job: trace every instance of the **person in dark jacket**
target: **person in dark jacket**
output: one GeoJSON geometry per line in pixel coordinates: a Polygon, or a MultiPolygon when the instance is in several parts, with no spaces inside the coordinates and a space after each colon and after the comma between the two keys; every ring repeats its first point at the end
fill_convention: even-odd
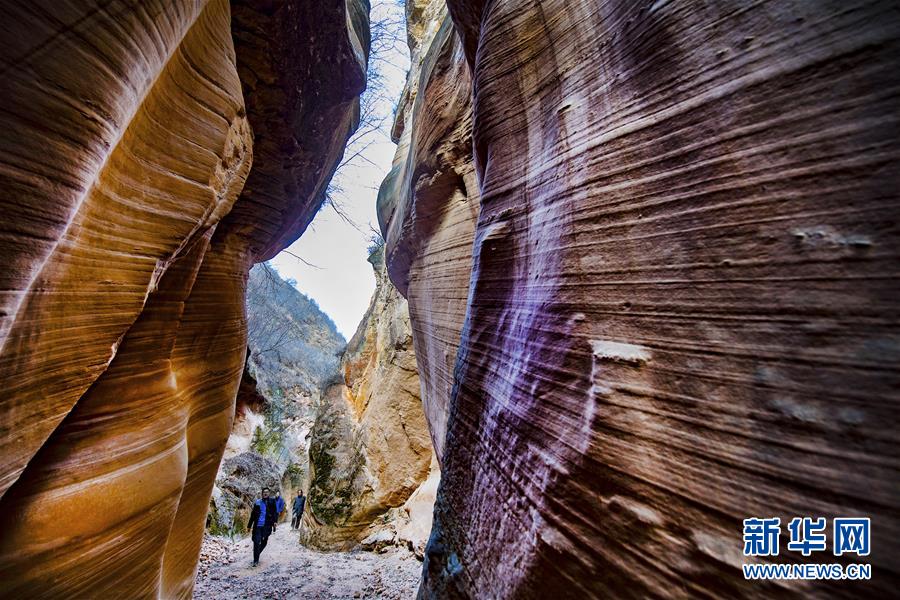
{"type": "Polygon", "coordinates": [[[293,529],[299,529],[303,512],[304,510],[306,498],[303,494],[302,490],[298,490],[297,495],[293,502],[293,516],[291,525],[293,529]]]}
{"type": "Polygon", "coordinates": [[[248,525],[248,529],[252,530],[253,550],[253,558],[252,567],[258,566],[261,553],[267,545],[268,538],[272,530],[277,513],[274,499],[269,498],[269,488],[265,487],[261,491],[261,498],[255,501],[253,507],[248,525]]]}

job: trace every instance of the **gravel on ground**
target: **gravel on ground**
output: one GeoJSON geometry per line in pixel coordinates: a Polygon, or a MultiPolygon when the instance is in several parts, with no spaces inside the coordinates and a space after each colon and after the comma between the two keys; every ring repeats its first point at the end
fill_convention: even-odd
{"type": "Polygon", "coordinates": [[[416,598],[422,564],[411,551],[391,546],[380,553],[362,551],[340,552],[320,552],[300,545],[297,533],[284,523],[271,535],[257,567],[252,569],[252,541],[248,538],[232,541],[226,538],[205,534],[193,597],[200,600],[277,599],[303,598],[309,600],[365,599],[404,600],[416,598]]]}

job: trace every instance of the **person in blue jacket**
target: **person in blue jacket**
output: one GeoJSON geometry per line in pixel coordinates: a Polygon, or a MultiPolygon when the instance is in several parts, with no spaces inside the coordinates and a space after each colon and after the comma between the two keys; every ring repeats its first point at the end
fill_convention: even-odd
{"type": "Polygon", "coordinates": [[[260,555],[267,544],[268,538],[272,531],[277,514],[277,510],[275,500],[269,497],[269,487],[263,487],[261,491],[261,498],[255,501],[252,509],[248,527],[252,531],[253,549],[253,558],[252,567],[258,567],[260,555]]]}
{"type": "Polygon", "coordinates": [[[306,500],[302,490],[298,490],[297,495],[293,502],[293,508],[292,529],[299,529],[301,522],[306,500]]]}
{"type": "Polygon", "coordinates": [[[275,531],[278,522],[280,518],[286,507],[286,503],[278,492],[275,499],[276,513],[275,519],[273,525],[273,531],[275,531]]]}

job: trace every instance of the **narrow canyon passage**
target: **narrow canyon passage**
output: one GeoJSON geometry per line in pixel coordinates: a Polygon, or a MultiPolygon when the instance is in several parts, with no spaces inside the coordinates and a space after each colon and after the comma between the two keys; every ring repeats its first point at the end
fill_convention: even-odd
{"type": "Polygon", "coordinates": [[[402,4],[382,1],[371,5],[372,40],[366,90],[360,98],[360,127],[351,137],[329,187],[327,204],[310,224],[305,235],[279,255],[250,269],[246,292],[247,354],[235,407],[235,417],[213,488],[194,598],[215,598],[224,593],[265,593],[284,598],[303,589],[317,597],[410,597],[416,593],[440,473],[424,411],[408,306],[387,275],[383,237],[376,231],[375,190],[390,169],[395,150],[393,107],[407,79],[416,75],[401,68],[406,60],[406,20],[402,4]],[[276,534],[271,536],[257,566],[249,565],[254,549],[251,536],[259,528],[249,521],[264,487],[287,506],[276,534]],[[305,506],[297,532],[290,527],[295,501],[305,506]]]}
{"type": "Polygon", "coordinates": [[[366,598],[407,597],[415,593],[428,535],[439,474],[423,409],[406,303],[386,276],[382,244],[371,245],[368,266],[375,271],[376,285],[368,309],[348,344],[326,313],[267,263],[252,268],[248,285],[248,356],[237,398],[235,420],[213,488],[194,598],[208,598],[276,590],[280,599],[292,588],[305,589],[318,598],[342,597],[342,589],[366,598]],[[250,564],[253,553],[251,513],[264,487],[285,501],[285,510],[255,569],[250,564]],[[303,498],[302,518],[293,531],[293,504],[303,498]],[[346,581],[369,571],[358,583],[346,581]]]}
{"type": "Polygon", "coordinates": [[[374,598],[553,600],[592,598],[896,598],[900,584],[900,10],[894,0],[4,0],[0,43],[0,599],[374,598]],[[255,567],[252,556],[277,515],[280,521],[255,567]]]}

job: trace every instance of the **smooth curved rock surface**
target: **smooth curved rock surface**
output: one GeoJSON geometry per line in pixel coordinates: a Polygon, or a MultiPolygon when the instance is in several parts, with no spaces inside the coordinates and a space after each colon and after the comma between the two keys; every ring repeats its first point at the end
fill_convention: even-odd
{"type": "Polygon", "coordinates": [[[237,54],[237,68],[243,85],[248,117],[254,132],[254,168],[249,175],[239,202],[225,222],[253,223],[254,237],[251,247],[257,262],[268,260],[295,241],[305,230],[324,200],[325,190],[340,161],[348,138],[358,125],[360,92],[364,89],[369,45],[368,0],[232,0],[233,32],[237,54]]]}
{"type": "MultiPolygon", "coordinates": [[[[900,355],[898,190],[900,155],[900,19],[893,2],[736,2],[448,0],[473,76],[475,158],[481,194],[467,310],[449,410],[434,528],[427,552],[422,597],[568,598],[888,596],[897,589],[900,479],[896,433],[900,355]],[[741,520],[749,516],[871,516],[873,525],[872,580],[853,586],[822,582],[747,582],[741,574],[741,520]]],[[[444,319],[442,304],[433,303],[412,316],[417,330],[444,319]]],[[[409,234],[390,218],[388,247],[400,248],[409,234]]],[[[405,261],[427,253],[413,237],[405,261]]]]}
{"type": "Polygon", "coordinates": [[[387,244],[388,271],[395,284],[408,300],[424,406],[435,450],[439,460],[444,452],[444,439],[456,357],[466,309],[475,225],[479,208],[479,197],[472,154],[471,123],[471,80],[460,43],[442,0],[407,3],[408,28],[412,65],[394,125],[398,146],[393,169],[379,190],[378,213],[387,244]]]}
{"type": "Polygon", "coordinates": [[[5,267],[0,275],[0,505],[0,577],[3,597],[190,597],[210,492],[229,432],[246,348],[244,295],[250,265],[299,235],[320,204],[327,180],[353,124],[365,70],[364,36],[348,30],[348,24],[364,25],[363,3],[351,3],[352,22],[343,1],[234,3],[234,9],[222,0],[205,2],[7,3],[2,43],[5,88],[0,101],[0,153],[4,194],[0,201],[0,256],[5,267]],[[298,108],[318,113],[299,147],[280,155],[260,135],[281,110],[298,108]],[[234,41],[249,20],[266,32],[267,53],[234,41]],[[266,86],[257,86],[249,111],[243,99],[249,72],[266,73],[266,86]],[[300,39],[292,35],[313,18],[322,18],[315,38],[300,39]],[[303,56],[287,68],[280,56],[303,56]],[[282,190],[257,201],[268,186],[282,190]],[[269,174],[255,178],[250,165],[269,174]]]}

